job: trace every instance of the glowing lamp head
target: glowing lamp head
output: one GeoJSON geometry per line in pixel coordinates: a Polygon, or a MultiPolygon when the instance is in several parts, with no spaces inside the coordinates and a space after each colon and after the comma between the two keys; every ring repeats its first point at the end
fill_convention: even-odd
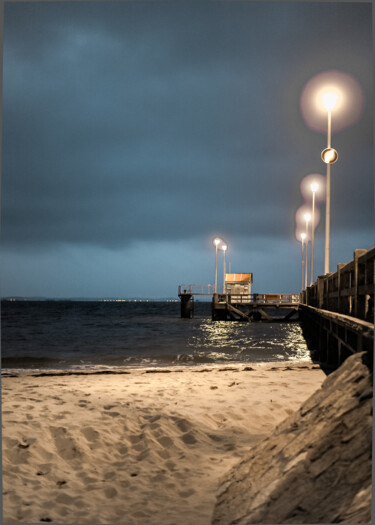
{"type": "Polygon", "coordinates": [[[214,242],[215,246],[218,246],[220,244],[221,240],[220,238],[215,238],[213,242],[214,242]]]}
{"type": "Polygon", "coordinates": [[[227,249],[228,248],[227,245],[224,244],[222,247],[222,250],[225,252],[227,249]]]}
{"type": "Polygon", "coordinates": [[[301,233],[301,237],[302,243],[304,242],[306,238],[306,234],[305,233],[301,233]]]}
{"type": "Polygon", "coordinates": [[[310,187],[311,187],[312,192],[314,193],[318,190],[319,186],[317,183],[312,183],[310,187]]]}
{"type": "Polygon", "coordinates": [[[337,94],[330,92],[328,92],[323,94],[322,99],[323,104],[327,111],[331,111],[336,105],[338,98],[337,94]]]}
{"type": "Polygon", "coordinates": [[[311,215],[309,214],[305,214],[304,217],[305,221],[308,222],[311,220],[311,215]]]}

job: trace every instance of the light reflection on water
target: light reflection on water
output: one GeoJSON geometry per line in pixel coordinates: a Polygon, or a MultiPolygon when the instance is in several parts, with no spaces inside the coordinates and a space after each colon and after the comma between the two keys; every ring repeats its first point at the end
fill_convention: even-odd
{"type": "Polygon", "coordinates": [[[195,330],[193,335],[188,337],[187,344],[194,352],[216,360],[259,361],[288,360],[293,361],[310,361],[310,355],[299,323],[243,323],[236,321],[213,321],[205,319],[199,325],[199,330],[195,330]]]}

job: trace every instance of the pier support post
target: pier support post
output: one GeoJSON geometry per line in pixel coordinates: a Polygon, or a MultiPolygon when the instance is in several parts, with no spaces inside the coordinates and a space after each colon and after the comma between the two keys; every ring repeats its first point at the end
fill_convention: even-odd
{"type": "Polygon", "coordinates": [[[227,320],[227,299],[226,295],[214,293],[213,295],[212,304],[212,320],[216,321],[217,320],[227,320]]]}
{"type": "Polygon", "coordinates": [[[191,318],[193,314],[193,310],[192,305],[193,301],[193,297],[191,294],[185,293],[187,294],[182,294],[180,295],[181,303],[181,318],[191,318]]]}

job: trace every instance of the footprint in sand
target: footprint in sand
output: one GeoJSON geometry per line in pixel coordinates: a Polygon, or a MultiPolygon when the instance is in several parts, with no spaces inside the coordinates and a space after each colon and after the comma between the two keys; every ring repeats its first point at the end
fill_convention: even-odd
{"type": "Polygon", "coordinates": [[[116,417],[120,416],[120,413],[118,412],[106,411],[101,414],[109,416],[113,417],[116,417]]]}
{"type": "Polygon", "coordinates": [[[125,488],[129,487],[130,483],[130,482],[126,480],[122,480],[118,483],[123,487],[125,488]]]}
{"type": "Polygon", "coordinates": [[[115,478],[116,474],[117,473],[113,471],[109,471],[104,474],[104,478],[105,480],[109,480],[115,478]]]}
{"type": "Polygon", "coordinates": [[[181,418],[180,418],[176,420],[176,425],[179,429],[181,432],[186,433],[190,431],[191,429],[191,424],[188,420],[181,418]]]}
{"type": "Polygon", "coordinates": [[[189,489],[185,491],[181,491],[178,493],[180,497],[187,498],[195,494],[195,490],[193,489],[189,489]]]}
{"type": "Polygon", "coordinates": [[[129,438],[130,440],[133,445],[136,444],[140,443],[144,438],[144,436],[143,434],[140,434],[136,435],[131,435],[129,438]]]}
{"type": "Polygon", "coordinates": [[[172,461],[167,461],[165,464],[165,465],[170,471],[174,471],[176,467],[176,464],[172,461]]]}
{"type": "Polygon", "coordinates": [[[192,432],[187,432],[189,433],[184,434],[181,438],[184,443],[190,445],[197,443],[197,441],[195,437],[192,432]]]}
{"type": "Polygon", "coordinates": [[[66,460],[70,460],[78,458],[81,454],[73,438],[69,434],[65,427],[50,427],[50,432],[54,440],[57,452],[60,456],[62,458],[66,460]]]}
{"type": "Polygon", "coordinates": [[[91,427],[84,427],[81,432],[88,441],[93,442],[97,440],[99,436],[100,435],[98,431],[97,431],[91,427]]]}
{"type": "Polygon", "coordinates": [[[140,452],[144,453],[146,451],[147,447],[146,443],[143,441],[142,441],[132,447],[136,452],[140,452]]]}
{"type": "Polygon", "coordinates": [[[78,402],[78,406],[80,407],[87,408],[88,403],[91,403],[85,400],[79,400],[78,402]]]}
{"type": "Polygon", "coordinates": [[[153,423],[159,420],[160,418],[161,420],[161,416],[160,415],[156,415],[151,417],[149,416],[146,417],[148,418],[150,423],[153,423]]]}
{"type": "Polygon", "coordinates": [[[169,448],[174,444],[172,439],[167,436],[162,436],[162,437],[157,439],[160,444],[165,448],[169,448]]]}
{"type": "Polygon", "coordinates": [[[104,493],[106,497],[107,498],[109,499],[114,497],[118,494],[116,489],[114,487],[110,486],[104,489],[104,493]]]}
{"type": "Polygon", "coordinates": [[[152,478],[151,479],[152,482],[163,482],[166,478],[165,474],[161,472],[160,472],[152,478]]]}
{"type": "Polygon", "coordinates": [[[118,444],[120,445],[116,445],[115,447],[120,454],[123,455],[127,454],[128,452],[128,448],[127,446],[123,444],[118,444]]]}
{"type": "Polygon", "coordinates": [[[57,495],[57,496],[55,499],[56,502],[64,504],[69,505],[73,504],[75,502],[75,498],[63,492],[63,493],[57,495]]]}
{"type": "Polygon", "coordinates": [[[163,450],[157,450],[156,453],[163,459],[168,459],[170,458],[170,454],[169,453],[166,449],[161,449],[163,450]]]}
{"type": "MultiPolygon", "coordinates": [[[[208,434],[208,436],[212,441],[219,442],[223,441],[224,438],[222,436],[215,434],[208,434]]],[[[209,458],[212,459],[216,459],[214,458],[209,458]]]]}

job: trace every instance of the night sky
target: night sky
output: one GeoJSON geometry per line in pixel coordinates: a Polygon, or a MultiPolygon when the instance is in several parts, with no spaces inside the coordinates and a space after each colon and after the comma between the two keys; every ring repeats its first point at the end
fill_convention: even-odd
{"type": "MultiPolygon", "coordinates": [[[[302,179],[312,173],[326,175],[320,154],[326,143],[326,134],[310,128],[302,117],[300,99],[303,88],[312,77],[324,71],[338,70],[353,76],[363,89],[364,105],[359,120],[343,130],[335,130],[333,117],[333,146],[339,151],[339,161],[332,166],[331,231],[331,272],[339,262],[351,261],[354,249],[374,246],[373,129],[373,94],[372,12],[370,3],[261,2],[241,1],[155,1],[5,3],[4,30],[2,177],[2,296],[86,297],[176,297],[179,283],[213,283],[215,264],[214,236],[220,236],[228,242],[227,271],[254,273],[253,292],[299,292],[301,285],[301,244],[296,239],[295,211],[305,202],[300,189],[302,179]]],[[[324,273],[324,202],[319,203],[321,219],[315,234],[315,276],[324,273]]],[[[219,284],[222,278],[222,257],[219,253],[219,284]]]]}

